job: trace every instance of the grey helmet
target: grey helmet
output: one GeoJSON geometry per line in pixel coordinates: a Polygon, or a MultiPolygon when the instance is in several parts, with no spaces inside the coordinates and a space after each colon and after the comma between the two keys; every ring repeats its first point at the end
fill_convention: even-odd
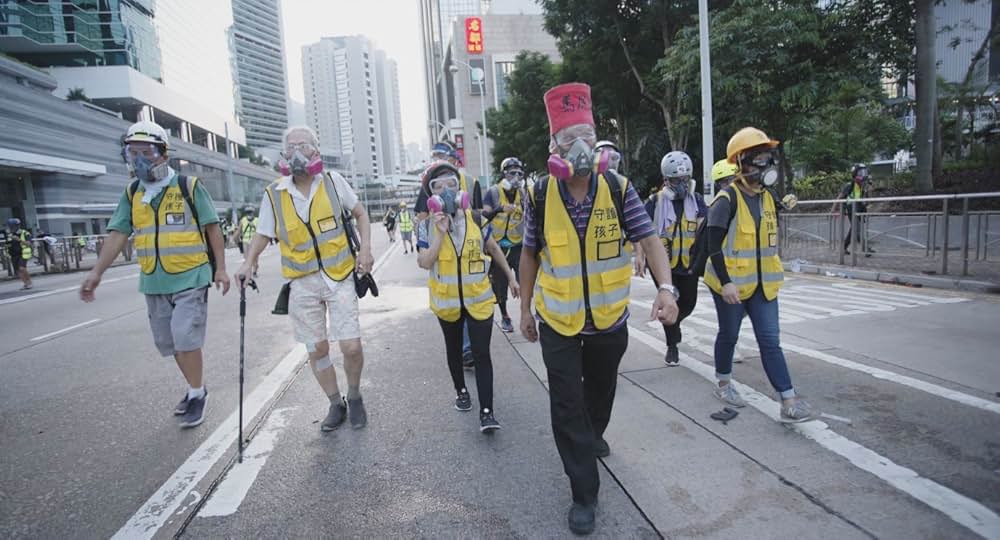
{"type": "Polygon", "coordinates": [[[677,151],[670,151],[662,159],[660,164],[661,174],[663,178],[673,178],[693,175],[693,164],[691,159],[685,152],[677,151]]]}

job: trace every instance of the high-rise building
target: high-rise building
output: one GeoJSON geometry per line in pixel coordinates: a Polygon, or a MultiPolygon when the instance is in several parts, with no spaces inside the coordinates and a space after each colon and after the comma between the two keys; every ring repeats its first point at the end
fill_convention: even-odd
{"type": "Polygon", "coordinates": [[[234,77],[236,81],[236,111],[242,126],[246,131],[248,145],[260,149],[280,147],[282,134],[289,121],[288,94],[287,88],[279,0],[232,0],[233,19],[232,38],[234,77]]]}
{"type": "Polygon", "coordinates": [[[395,65],[364,36],[340,36],[324,38],[319,42],[303,47],[303,72],[306,107],[306,122],[317,132],[324,153],[340,157],[343,168],[350,173],[364,176],[370,180],[378,180],[382,176],[394,173],[399,163],[401,136],[392,133],[400,132],[398,86],[395,65]]]}

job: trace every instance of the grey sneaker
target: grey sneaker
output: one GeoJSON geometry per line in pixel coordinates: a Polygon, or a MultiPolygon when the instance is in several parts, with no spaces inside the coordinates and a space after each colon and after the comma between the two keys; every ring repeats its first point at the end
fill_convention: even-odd
{"type": "Polygon", "coordinates": [[[668,346],[668,348],[665,357],[665,363],[668,365],[679,365],[679,351],[677,345],[668,346]]]}
{"type": "Polygon", "coordinates": [[[321,431],[331,431],[339,427],[344,421],[347,415],[348,408],[346,404],[342,399],[340,403],[331,403],[326,417],[321,424],[321,431]]]}
{"type": "Polygon", "coordinates": [[[480,412],[480,431],[483,433],[487,433],[501,429],[501,425],[496,419],[493,412],[487,408],[480,412]]]}
{"type": "Polygon", "coordinates": [[[797,399],[789,405],[783,405],[781,408],[779,421],[783,423],[797,423],[804,422],[815,419],[815,414],[811,406],[805,401],[801,399],[797,399]]]}
{"type": "Polygon", "coordinates": [[[714,391],[714,395],[719,399],[724,402],[735,407],[745,407],[746,403],[732,384],[730,383],[721,387],[717,387],[714,391]]]}
{"type": "Polygon", "coordinates": [[[511,317],[503,317],[501,323],[501,328],[503,332],[508,333],[512,333],[514,330],[512,323],[511,317]]]}
{"type": "Polygon", "coordinates": [[[367,423],[367,416],[364,404],[362,398],[359,398],[347,401],[348,405],[350,423],[353,429],[359,429],[365,427],[367,423]]]}
{"type": "Polygon", "coordinates": [[[465,412],[471,410],[472,404],[470,394],[466,391],[461,392],[463,393],[458,394],[455,400],[455,407],[457,410],[465,412]]]}
{"type": "Polygon", "coordinates": [[[186,391],[183,398],[183,399],[179,402],[172,413],[176,416],[184,415],[187,411],[188,405],[188,396],[186,391]]]}
{"type": "Polygon", "coordinates": [[[187,408],[180,421],[179,425],[184,428],[188,428],[198,426],[203,422],[208,393],[206,387],[205,394],[200,398],[194,398],[188,400],[187,408]]]}

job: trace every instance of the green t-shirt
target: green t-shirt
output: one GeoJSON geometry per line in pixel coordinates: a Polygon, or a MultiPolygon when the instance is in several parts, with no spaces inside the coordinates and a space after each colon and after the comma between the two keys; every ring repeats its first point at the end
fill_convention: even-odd
{"type": "MultiPolygon", "coordinates": [[[[140,273],[139,284],[139,292],[149,295],[154,294],[172,294],[190,289],[208,286],[212,281],[211,268],[208,263],[191,270],[177,274],[167,274],[158,262],[152,274],[140,273]]],[[[202,227],[219,222],[212,198],[199,179],[192,194],[198,218],[202,227]]],[[[122,195],[117,207],[108,224],[108,230],[117,231],[127,236],[131,235],[133,231],[131,219],[131,203],[125,191],[122,195]]],[[[167,186],[151,201],[154,212],[158,210],[167,186]]],[[[176,186],[179,177],[175,174],[168,186],[176,186]]],[[[141,181],[136,191],[143,192],[144,187],[141,181]]]]}

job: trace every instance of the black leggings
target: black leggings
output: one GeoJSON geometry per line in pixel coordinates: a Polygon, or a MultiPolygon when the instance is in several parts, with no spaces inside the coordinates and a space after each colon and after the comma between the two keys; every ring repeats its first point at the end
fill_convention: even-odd
{"type": "Polygon", "coordinates": [[[476,381],[480,410],[487,409],[493,410],[493,371],[490,354],[490,347],[493,322],[491,317],[482,321],[477,320],[463,310],[460,318],[454,322],[448,322],[438,318],[444,335],[449,370],[452,378],[456,394],[460,393],[466,388],[462,357],[463,325],[467,323],[475,366],[476,381]]]}
{"type": "MultiPolygon", "coordinates": [[[[696,305],[698,289],[698,277],[693,275],[687,274],[672,273],[672,283],[678,290],[680,297],[677,302],[679,311],[678,317],[675,323],[671,325],[664,325],[665,338],[668,346],[675,346],[682,341],[682,337],[680,325],[681,321],[691,314],[696,305]]],[[[659,284],[654,275],[653,278],[654,283],[658,289],[659,284]]]]}
{"type": "MultiPolygon", "coordinates": [[[[495,262],[491,267],[490,271],[493,290],[496,297],[496,301],[500,308],[501,313],[504,317],[508,317],[507,305],[509,282],[507,275],[495,262]]],[[[522,247],[521,245],[516,245],[504,250],[507,263],[513,271],[517,279],[519,279],[519,274],[518,270],[522,247]]]]}

